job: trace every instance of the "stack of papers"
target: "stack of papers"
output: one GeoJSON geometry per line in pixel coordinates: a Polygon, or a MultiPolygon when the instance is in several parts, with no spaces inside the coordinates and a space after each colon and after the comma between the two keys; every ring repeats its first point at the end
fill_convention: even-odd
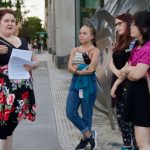
{"type": "Polygon", "coordinates": [[[25,64],[33,64],[32,60],[31,62],[32,55],[32,51],[27,50],[17,49],[13,48],[12,51],[8,65],[8,73],[9,79],[29,79],[30,77],[30,76],[29,72],[25,70],[24,65],[25,64]]]}

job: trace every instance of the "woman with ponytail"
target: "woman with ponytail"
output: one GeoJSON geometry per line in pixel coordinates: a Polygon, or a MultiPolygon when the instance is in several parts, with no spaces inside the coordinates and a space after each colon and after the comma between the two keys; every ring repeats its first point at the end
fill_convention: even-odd
{"type": "Polygon", "coordinates": [[[88,24],[85,25],[80,28],[79,36],[80,46],[77,47],[72,49],[70,56],[68,65],[68,69],[73,75],[73,76],[68,94],[66,106],[66,114],[68,118],[75,126],[75,127],[79,129],[82,134],[82,135],[81,139],[79,143],[76,147],[76,150],[83,149],[88,145],[88,142],[91,146],[90,150],[94,150],[96,146],[96,142],[95,138],[96,132],[91,130],[92,126],[92,121],[93,109],[96,98],[97,93],[97,89],[95,71],[99,61],[99,51],[96,47],[95,37],[96,35],[95,30],[92,25],[88,24]],[[81,111],[82,115],[81,117],[78,113],[79,106],[81,106],[81,111]]]}

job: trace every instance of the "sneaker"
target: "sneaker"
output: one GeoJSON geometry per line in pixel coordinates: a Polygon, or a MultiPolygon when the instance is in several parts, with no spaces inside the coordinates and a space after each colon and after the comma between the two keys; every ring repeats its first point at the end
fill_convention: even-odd
{"type": "Polygon", "coordinates": [[[133,150],[131,145],[131,147],[122,146],[121,150],[133,150]]]}
{"type": "Polygon", "coordinates": [[[135,148],[134,146],[132,150],[138,150],[140,149],[136,146],[135,148]]]}
{"type": "Polygon", "coordinates": [[[94,150],[96,146],[94,136],[93,138],[93,134],[91,137],[87,138],[87,140],[90,144],[91,147],[90,150],[94,150]]]}
{"type": "Polygon", "coordinates": [[[97,147],[97,131],[95,130],[91,130],[93,138],[95,139],[95,147],[97,147]]]}
{"type": "Polygon", "coordinates": [[[76,150],[80,150],[86,148],[86,147],[88,144],[88,140],[86,139],[82,140],[84,139],[81,139],[80,142],[75,149],[76,150]]]}
{"type": "Polygon", "coordinates": [[[96,140],[97,136],[97,131],[95,130],[91,130],[92,134],[92,135],[96,140]]]}

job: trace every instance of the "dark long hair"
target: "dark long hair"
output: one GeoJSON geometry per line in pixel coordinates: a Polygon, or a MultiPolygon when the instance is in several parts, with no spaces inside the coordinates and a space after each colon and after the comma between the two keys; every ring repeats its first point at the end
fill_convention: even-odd
{"type": "Polygon", "coordinates": [[[125,49],[128,48],[129,45],[132,40],[131,36],[130,35],[130,28],[133,18],[131,14],[127,13],[123,13],[123,14],[116,16],[115,19],[118,19],[124,21],[126,24],[126,30],[124,34],[122,35],[115,35],[117,36],[116,39],[116,43],[114,49],[113,47],[113,52],[120,51],[125,49]]]}
{"type": "Polygon", "coordinates": [[[5,9],[0,9],[0,21],[2,19],[5,14],[12,14],[15,18],[15,14],[14,11],[10,9],[7,9],[3,8],[5,9]]]}
{"type": "Polygon", "coordinates": [[[96,40],[96,30],[92,24],[93,23],[87,23],[84,25],[82,25],[87,27],[90,28],[91,34],[92,36],[93,34],[92,44],[96,47],[97,47],[96,40]]]}
{"type": "Polygon", "coordinates": [[[142,35],[143,40],[142,43],[136,43],[139,44],[143,45],[147,42],[150,41],[150,12],[146,11],[140,11],[142,12],[138,12],[134,14],[133,18],[133,22],[137,27],[142,35]]]}

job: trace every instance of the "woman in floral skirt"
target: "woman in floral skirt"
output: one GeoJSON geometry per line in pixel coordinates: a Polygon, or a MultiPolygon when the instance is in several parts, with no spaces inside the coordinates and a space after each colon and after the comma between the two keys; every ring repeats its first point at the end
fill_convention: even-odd
{"type": "MultiPolygon", "coordinates": [[[[16,22],[15,15],[13,11],[9,9],[1,9],[0,12],[0,150],[11,150],[12,148],[12,136],[13,132],[17,126],[19,121],[23,119],[27,119],[33,121],[35,120],[35,99],[33,89],[32,79],[17,80],[13,80],[9,79],[8,74],[8,64],[11,54],[13,48],[20,50],[29,50],[28,42],[24,39],[18,37],[14,35],[14,34],[16,30],[16,22]]],[[[30,72],[33,68],[34,69],[38,67],[39,63],[38,59],[33,55],[32,57],[32,61],[34,61],[33,65],[25,64],[24,65],[25,69],[30,72]]]]}

